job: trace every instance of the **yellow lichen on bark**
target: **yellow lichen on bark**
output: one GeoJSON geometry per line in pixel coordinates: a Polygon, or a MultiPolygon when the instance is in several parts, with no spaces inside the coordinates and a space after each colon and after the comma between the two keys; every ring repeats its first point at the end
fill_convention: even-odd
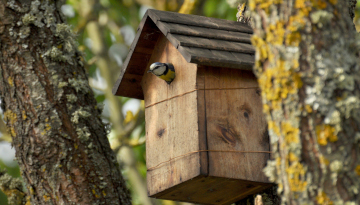
{"type": "Polygon", "coordinates": [[[329,0],[330,3],[334,5],[337,4],[337,0],[329,0]]]}
{"type": "MultiPolygon", "coordinates": [[[[275,101],[274,105],[278,104],[277,101],[287,98],[289,94],[295,94],[302,85],[302,82],[299,74],[297,74],[288,61],[278,60],[276,63],[276,67],[269,68],[265,70],[263,74],[259,77],[258,81],[261,88],[265,96],[268,101],[275,101]]],[[[274,109],[274,106],[270,108],[274,109]]]]}
{"type": "Polygon", "coordinates": [[[357,165],[355,169],[355,173],[359,176],[360,176],[360,165],[357,165]]]}
{"type": "Polygon", "coordinates": [[[330,164],[329,160],[327,159],[322,155],[319,157],[319,161],[322,165],[323,164],[327,166],[330,164]]]}
{"type": "Polygon", "coordinates": [[[51,199],[50,196],[44,195],[43,197],[45,202],[49,201],[51,199]]]}
{"type": "Polygon", "coordinates": [[[263,8],[264,10],[268,11],[269,6],[273,5],[274,4],[280,4],[284,1],[282,0],[252,0],[254,1],[249,1],[249,6],[251,10],[254,10],[256,6],[259,6],[259,8],[263,8]]]}
{"type": "Polygon", "coordinates": [[[4,114],[4,119],[6,123],[7,121],[8,125],[8,130],[12,137],[15,137],[16,135],[15,129],[14,126],[17,121],[17,114],[11,111],[12,110],[7,110],[4,114]]]}
{"type": "Polygon", "coordinates": [[[268,50],[269,50],[266,43],[265,42],[262,38],[258,38],[260,37],[254,35],[253,37],[252,35],[251,41],[252,45],[254,45],[256,50],[259,55],[259,60],[264,60],[268,58],[268,50]]]}
{"type": "Polygon", "coordinates": [[[266,37],[266,42],[271,43],[275,45],[282,45],[283,43],[283,39],[285,34],[284,23],[280,21],[279,21],[274,24],[271,24],[268,28],[267,26],[266,37]]]}
{"type": "Polygon", "coordinates": [[[27,116],[24,109],[22,112],[22,119],[25,120],[27,119],[27,116]]]}
{"type": "Polygon", "coordinates": [[[312,0],[313,6],[316,8],[320,9],[324,9],[328,6],[327,5],[326,1],[322,0],[312,0]]]}
{"type": "Polygon", "coordinates": [[[15,86],[14,85],[14,80],[11,76],[9,77],[8,78],[8,82],[11,87],[15,86]]]}
{"type": "Polygon", "coordinates": [[[280,133],[280,129],[276,124],[274,121],[268,121],[268,128],[269,130],[273,130],[275,134],[277,134],[279,137],[280,133]]]}
{"type": "Polygon", "coordinates": [[[317,125],[315,131],[316,131],[317,139],[318,143],[323,146],[327,145],[328,141],[332,142],[336,142],[338,139],[337,135],[336,134],[336,129],[333,127],[329,125],[317,125]]]}
{"type": "Polygon", "coordinates": [[[308,113],[312,113],[312,111],[313,111],[311,106],[309,105],[305,105],[305,109],[308,113]]]}
{"type": "Polygon", "coordinates": [[[285,141],[287,145],[290,145],[292,143],[299,143],[299,129],[295,127],[293,127],[290,123],[286,122],[282,122],[281,129],[282,127],[282,133],[285,137],[285,141]]]}
{"type": "Polygon", "coordinates": [[[286,45],[291,46],[299,46],[299,45],[301,41],[301,34],[298,32],[293,32],[289,33],[286,37],[286,45]]]}
{"type": "Polygon", "coordinates": [[[296,192],[302,192],[306,190],[307,185],[307,181],[305,181],[305,175],[306,171],[304,167],[301,163],[296,161],[296,162],[291,163],[291,165],[289,166],[287,166],[286,171],[288,174],[288,178],[289,184],[291,191],[296,192]]]}
{"type": "Polygon", "coordinates": [[[17,122],[17,117],[16,113],[12,112],[11,110],[7,110],[4,114],[4,120],[11,125],[12,125],[16,124],[14,123],[17,122]]]}
{"type": "Polygon", "coordinates": [[[291,152],[288,154],[288,158],[290,162],[294,162],[299,160],[299,158],[292,152],[291,152]]]}
{"type": "Polygon", "coordinates": [[[326,204],[327,205],[333,205],[333,203],[329,198],[324,192],[320,192],[320,194],[319,192],[316,198],[317,202],[317,204],[322,205],[326,204]]]}

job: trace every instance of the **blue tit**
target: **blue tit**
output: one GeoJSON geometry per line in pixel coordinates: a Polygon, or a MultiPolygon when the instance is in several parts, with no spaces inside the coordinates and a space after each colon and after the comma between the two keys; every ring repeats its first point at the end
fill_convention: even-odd
{"type": "Polygon", "coordinates": [[[175,71],[174,66],[170,63],[164,63],[156,62],[152,64],[151,63],[150,69],[146,72],[151,73],[164,80],[169,84],[174,80],[175,76],[175,71]]]}

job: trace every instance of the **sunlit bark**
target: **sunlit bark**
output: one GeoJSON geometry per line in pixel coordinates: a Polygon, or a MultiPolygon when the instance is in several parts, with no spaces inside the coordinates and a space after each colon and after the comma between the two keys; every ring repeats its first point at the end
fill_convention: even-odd
{"type": "Polygon", "coordinates": [[[268,122],[274,160],[268,163],[265,172],[270,180],[278,184],[278,192],[286,204],[359,204],[360,172],[359,126],[360,122],[360,90],[359,37],[355,30],[352,22],[354,6],[357,1],[319,0],[279,0],[261,1],[249,0],[249,7],[252,11],[252,17],[254,32],[252,42],[256,49],[256,64],[254,70],[258,78],[262,93],[264,108],[268,122]]]}

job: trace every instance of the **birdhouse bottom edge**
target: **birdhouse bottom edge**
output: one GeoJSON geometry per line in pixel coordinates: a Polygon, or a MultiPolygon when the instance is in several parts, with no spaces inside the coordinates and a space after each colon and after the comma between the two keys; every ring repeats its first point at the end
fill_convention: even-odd
{"type": "Polygon", "coordinates": [[[162,191],[152,195],[149,195],[149,197],[161,199],[194,203],[207,204],[211,205],[218,204],[230,204],[245,198],[250,195],[258,193],[273,186],[275,184],[269,183],[256,182],[245,180],[220,177],[209,176],[203,175],[198,176],[188,180],[162,191]]]}

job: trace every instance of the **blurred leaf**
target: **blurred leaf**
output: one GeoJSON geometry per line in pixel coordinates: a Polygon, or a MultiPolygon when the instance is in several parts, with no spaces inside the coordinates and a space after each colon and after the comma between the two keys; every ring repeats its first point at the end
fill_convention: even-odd
{"type": "Polygon", "coordinates": [[[229,7],[228,12],[226,14],[226,19],[229,20],[236,21],[237,19],[236,20],[237,9],[236,9],[229,7]]]}
{"type": "Polygon", "coordinates": [[[20,177],[20,170],[18,166],[10,167],[11,166],[6,166],[6,164],[4,164],[0,159],[0,169],[2,170],[6,169],[4,170],[7,170],[7,173],[12,176],[15,177],[20,177]]]}
{"type": "Polygon", "coordinates": [[[98,103],[102,103],[105,99],[105,95],[99,95],[95,97],[97,98],[96,99],[98,103]]]}
{"type": "Polygon", "coordinates": [[[226,16],[227,11],[231,8],[230,7],[226,1],[223,1],[219,2],[219,3],[217,7],[217,14],[222,17],[225,16],[226,16]]]}
{"type": "Polygon", "coordinates": [[[8,203],[6,195],[0,190],[0,204],[3,205],[8,205],[8,203]]]}
{"type": "Polygon", "coordinates": [[[100,0],[100,4],[105,7],[110,7],[111,5],[110,1],[108,0],[100,0]]]}
{"type": "Polygon", "coordinates": [[[218,4],[218,0],[208,0],[204,5],[203,11],[206,17],[207,16],[213,16],[213,15],[217,8],[218,4]]]}
{"type": "MultiPolygon", "coordinates": [[[[146,161],[145,156],[145,144],[144,144],[134,147],[133,148],[135,155],[138,160],[138,162],[145,164],[146,161]]],[[[145,175],[146,173],[146,166],[145,168],[145,175]]]]}
{"type": "Polygon", "coordinates": [[[95,76],[96,70],[96,66],[97,65],[93,64],[89,66],[88,70],[89,76],[93,76],[91,77],[95,76]]]}

